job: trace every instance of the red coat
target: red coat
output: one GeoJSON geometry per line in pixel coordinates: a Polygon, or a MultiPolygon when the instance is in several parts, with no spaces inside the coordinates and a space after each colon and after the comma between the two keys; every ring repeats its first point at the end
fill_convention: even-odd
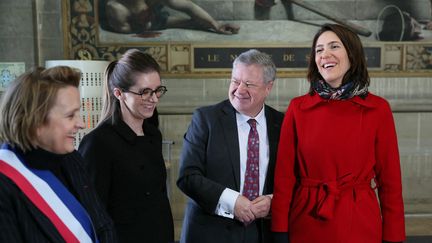
{"type": "Polygon", "coordinates": [[[393,117],[389,104],[384,99],[369,93],[365,99],[355,97],[344,101],[323,99],[317,95],[306,95],[292,99],[285,116],[281,132],[275,175],[274,195],[272,203],[272,230],[276,232],[289,232],[290,243],[380,243],[384,240],[391,241],[403,241],[405,237],[404,217],[399,154],[393,117]],[[377,184],[379,203],[374,189],[377,184]]]}

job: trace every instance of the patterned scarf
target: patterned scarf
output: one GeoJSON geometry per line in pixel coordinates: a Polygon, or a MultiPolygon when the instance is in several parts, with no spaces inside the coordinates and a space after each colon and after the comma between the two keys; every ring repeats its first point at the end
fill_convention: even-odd
{"type": "Polygon", "coordinates": [[[319,80],[312,83],[312,87],[319,96],[325,99],[341,100],[345,100],[351,98],[355,96],[359,96],[363,98],[367,96],[368,88],[364,86],[361,90],[358,85],[354,85],[354,83],[353,82],[349,82],[337,88],[333,88],[326,82],[322,80],[319,80]]]}

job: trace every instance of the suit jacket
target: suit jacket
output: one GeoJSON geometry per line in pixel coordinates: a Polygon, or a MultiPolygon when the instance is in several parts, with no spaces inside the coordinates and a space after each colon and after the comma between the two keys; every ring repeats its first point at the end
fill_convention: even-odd
{"type": "MultiPolygon", "coordinates": [[[[240,191],[240,161],[238,135],[236,117],[236,111],[228,100],[215,105],[196,109],[187,132],[184,137],[183,149],[180,161],[181,165],[177,185],[190,199],[187,204],[183,226],[181,242],[186,243],[203,242],[210,243],[214,242],[235,243],[241,242],[245,227],[240,221],[215,215],[215,210],[221,195],[225,188],[230,188],[236,191],[240,191]]],[[[264,186],[263,194],[271,194],[273,190],[273,180],[278,141],[281,125],[284,114],[266,105],[265,112],[269,145],[269,160],[268,169],[264,186]]],[[[262,243],[270,241],[270,229],[269,220],[259,219],[256,221],[262,243]]]]}
{"type": "MultiPolygon", "coordinates": [[[[65,242],[57,230],[52,223],[25,195],[9,178],[0,173],[0,242],[15,242],[13,243],[26,242],[38,243],[47,242],[65,242]]],[[[66,156],[62,162],[62,171],[64,171],[65,179],[69,182],[70,190],[86,210],[92,220],[93,226],[100,242],[117,242],[114,227],[112,222],[96,195],[96,193],[87,178],[82,162],[81,156],[76,152],[66,156]]]]}

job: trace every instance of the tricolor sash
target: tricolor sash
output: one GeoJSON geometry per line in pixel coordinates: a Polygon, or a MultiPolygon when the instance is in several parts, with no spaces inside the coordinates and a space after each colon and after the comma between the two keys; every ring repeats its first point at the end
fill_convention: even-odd
{"type": "Polygon", "coordinates": [[[91,220],[86,211],[80,203],[58,179],[49,170],[38,170],[27,167],[22,159],[19,158],[13,148],[6,144],[3,144],[0,149],[0,172],[13,181],[33,204],[50,220],[66,242],[80,242],[84,243],[91,242],[97,242],[91,220]]]}

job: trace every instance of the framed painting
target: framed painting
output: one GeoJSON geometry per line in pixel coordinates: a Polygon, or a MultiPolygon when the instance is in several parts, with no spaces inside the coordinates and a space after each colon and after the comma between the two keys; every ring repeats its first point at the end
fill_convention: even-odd
{"type": "Polygon", "coordinates": [[[293,77],[304,76],[310,49],[311,40],[321,24],[330,22],[346,25],[358,34],[364,45],[369,68],[373,76],[432,76],[432,0],[395,1],[385,0],[337,0],[333,1],[317,0],[162,0],[64,0],[63,5],[65,50],[67,59],[113,60],[119,58],[128,48],[137,48],[150,54],[160,63],[164,76],[201,76],[216,77],[225,75],[230,72],[233,59],[246,49],[255,48],[269,53],[275,61],[281,76],[293,77]]]}

